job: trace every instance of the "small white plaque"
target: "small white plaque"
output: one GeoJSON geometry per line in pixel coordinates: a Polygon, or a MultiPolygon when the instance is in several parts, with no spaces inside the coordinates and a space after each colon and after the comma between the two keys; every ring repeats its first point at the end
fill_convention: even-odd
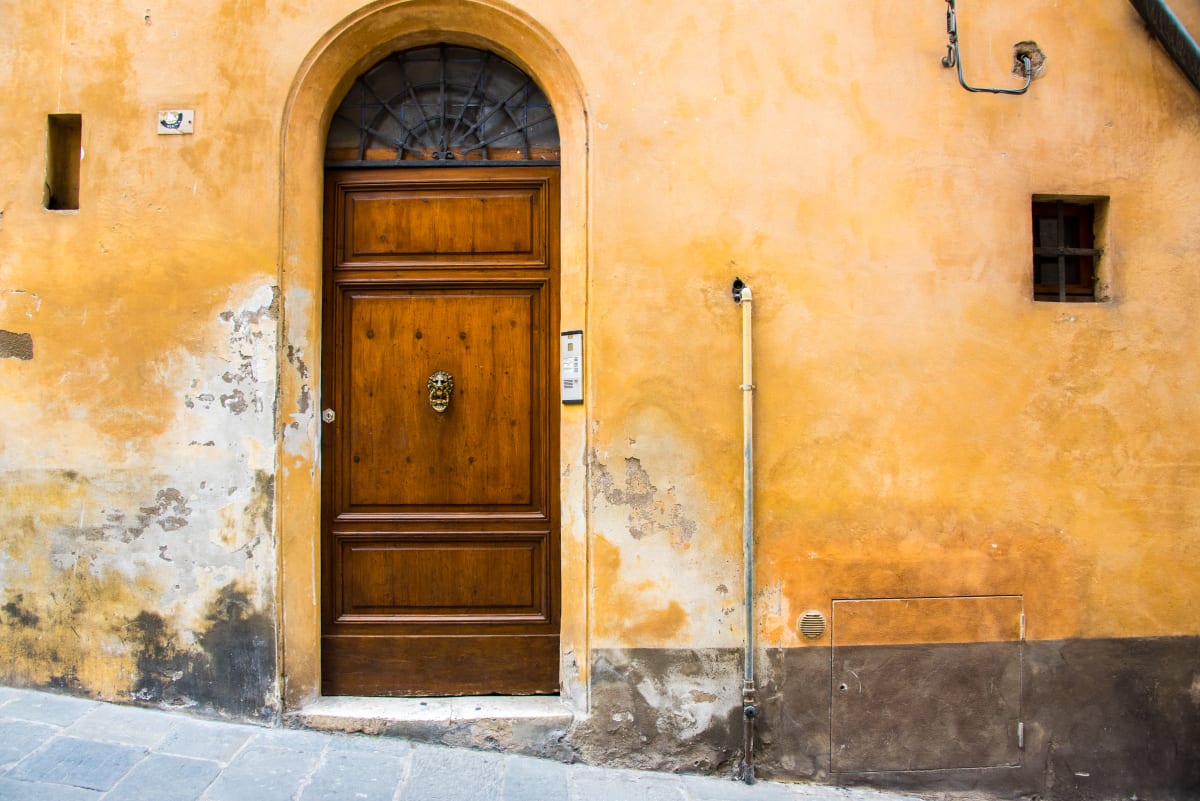
{"type": "Polygon", "coordinates": [[[577,405],[583,403],[583,330],[578,330],[562,332],[561,337],[561,369],[562,401],[563,405],[577,405]]]}
{"type": "Polygon", "coordinates": [[[161,135],[193,134],[194,114],[193,110],[173,109],[171,110],[159,110],[158,115],[157,133],[161,135]]]}

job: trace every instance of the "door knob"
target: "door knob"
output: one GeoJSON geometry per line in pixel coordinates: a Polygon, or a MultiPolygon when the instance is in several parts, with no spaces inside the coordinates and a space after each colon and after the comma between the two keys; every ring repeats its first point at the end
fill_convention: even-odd
{"type": "Polygon", "coordinates": [[[321,417],[325,423],[333,423],[336,418],[336,414],[332,408],[327,408],[322,411],[321,417]]]}

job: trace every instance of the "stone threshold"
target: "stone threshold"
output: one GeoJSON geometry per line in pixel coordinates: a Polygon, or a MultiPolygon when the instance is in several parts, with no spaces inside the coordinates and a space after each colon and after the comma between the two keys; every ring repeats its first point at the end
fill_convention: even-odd
{"type": "Polygon", "coordinates": [[[571,748],[564,741],[575,721],[575,715],[559,696],[493,696],[414,698],[327,696],[312,700],[299,709],[285,714],[284,723],[287,727],[396,737],[416,741],[534,755],[569,760],[571,748]]]}

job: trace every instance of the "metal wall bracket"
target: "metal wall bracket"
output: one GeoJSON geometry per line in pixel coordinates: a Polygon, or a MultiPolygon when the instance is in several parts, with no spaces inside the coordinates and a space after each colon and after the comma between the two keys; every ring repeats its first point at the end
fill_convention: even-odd
{"type": "MultiPolygon", "coordinates": [[[[1028,90],[1034,75],[1034,67],[1031,56],[1022,50],[1021,46],[1033,43],[1019,43],[1014,54],[1021,64],[1020,73],[1024,78],[1024,86],[1018,89],[978,87],[970,85],[964,80],[962,60],[958,41],[955,0],[946,0],[948,8],[946,14],[948,36],[947,55],[941,59],[942,65],[947,68],[956,67],[958,80],[961,86],[968,91],[1018,95],[1023,94],[1028,90]]],[[[1019,72],[1016,67],[1013,72],[1019,72]]]]}

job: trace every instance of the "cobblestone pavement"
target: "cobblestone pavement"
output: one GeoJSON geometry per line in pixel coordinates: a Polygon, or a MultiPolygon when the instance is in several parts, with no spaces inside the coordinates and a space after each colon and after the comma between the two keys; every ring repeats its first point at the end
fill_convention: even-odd
{"type": "Polygon", "coordinates": [[[906,801],[906,796],[871,791],[762,781],[750,786],[726,779],[571,765],[537,758],[410,743],[400,739],[272,728],[199,719],[177,712],[157,711],[38,692],[0,687],[0,801],[315,801],[320,798],[341,801],[843,801],[906,801]]]}

